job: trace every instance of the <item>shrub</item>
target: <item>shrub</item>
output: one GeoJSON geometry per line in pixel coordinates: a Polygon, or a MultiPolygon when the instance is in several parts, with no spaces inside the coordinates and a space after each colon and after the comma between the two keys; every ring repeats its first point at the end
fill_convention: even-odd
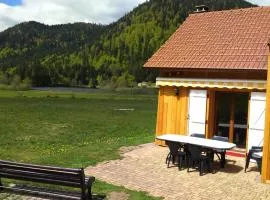
{"type": "Polygon", "coordinates": [[[9,81],[8,80],[7,76],[5,75],[1,72],[0,73],[0,84],[7,85],[9,81]]]}
{"type": "Polygon", "coordinates": [[[10,87],[12,90],[19,90],[20,88],[21,79],[19,75],[15,75],[12,80],[10,87]]]}
{"type": "Polygon", "coordinates": [[[4,84],[0,84],[0,90],[7,90],[8,89],[8,85],[4,84]]]}
{"type": "Polygon", "coordinates": [[[118,88],[125,87],[134,87],[136,86],[135,77],[131,75],[127,72],[126,72],[120,76],[116,81],[116,85],[118,88]]]}
{"type": "Polygon", "coordinates": [[[30,79],[29,78],[25,78],[27,79],[24,79],[20,85],[19,90],[30,90],[32,87],[32,83],[30,79]]]}

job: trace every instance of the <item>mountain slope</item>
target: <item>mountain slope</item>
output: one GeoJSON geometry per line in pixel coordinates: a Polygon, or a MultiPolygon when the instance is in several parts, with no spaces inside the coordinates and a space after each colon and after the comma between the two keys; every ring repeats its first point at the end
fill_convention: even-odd
{"type": "Polygon", "coordinates": [[[135,81],[138,82],[145,80],[154,80],[156,72],[150,72],[142,68],[143,63],[159,48],[186,18],[196,5],[205,4],[209,6],[211,10],[220,10],[255,6],[243,0],[209,0],[205,1],[201,0],[151,0],[142,4],[116,22],[106,26],[80,23],[54,26],[48,26],[35,22],[31,22],[20,24],[0,33],[0,69],[3,73],[0,77],[1,84],[1,76],[10,80],[15,74],[19,74],[22,79],[27,77],[31,79],[36,86],[60,85],[89,85],[93,87],[97,85],[132,86],[135,81]]]}

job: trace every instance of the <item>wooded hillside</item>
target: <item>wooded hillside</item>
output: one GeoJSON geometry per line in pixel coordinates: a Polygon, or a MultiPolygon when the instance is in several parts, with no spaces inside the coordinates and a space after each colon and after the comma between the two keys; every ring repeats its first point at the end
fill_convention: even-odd
{"type": "Polygon", "coordinates": [[[255,6],[242,0],[151,0],[142,4],[116,22],[108,25],[103,25],[80,23],[49,26],[35,22],[28,22],[17,25],[0,33],[0,84],[10,84],[16,75],[22,80],[26,79],[32,81],[33,86],[52,86],[63,85],[67,86],[88,85],[92,87],[108,85],[114,87],[118,87],[127,86],[131,87],[142,81],[154,81],[157,72],[144,70],[142,66],[145,62],[168,38],[194,9],[196,5],[205,4],[209,6],[210,10],[221,10],[235,8],[242,8],[255,6]]]}

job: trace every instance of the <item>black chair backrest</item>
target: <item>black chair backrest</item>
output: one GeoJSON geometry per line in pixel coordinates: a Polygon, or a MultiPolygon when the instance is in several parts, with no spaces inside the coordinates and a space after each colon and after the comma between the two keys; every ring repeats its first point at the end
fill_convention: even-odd
{"type": "Polygon", "coordinates": [[[248,156],[251,157],[252,157],[252,154],[258,152],[262,152],[263,151],[263,147],[261,146],[252,146],[250,150],[249,148],[248,156]]]}
{"type": "Polygon", "coordinates": [[[0,160],[0,177],[13,179],[29,181],[45,183],[68,186],[76,187],[80,188],[81,186],[85,184],[85,179],[84,170],[82,169],[63,168],[57,167],[46,166],[21,163],[14,162],[8,161],[0,160]]]}
{"type": "Polygon", "coordinates": [[[263,151],[263,147],[261,146],[252,146],[251,149],[254,150],[263,151]]]}
{"type": "Polygon", "coordinates": [[[181,146],[182,145],[178,142],[168,141],[166,143],[168,146],[171,154],[173,155],[177,155],[178,152],[181,146]]]}
{"type": "Polygon", "coordinates": [[[206,135],[197,133],[193,133],[189,136],[193,137],[204,138],[206,137],[204,136],[206,135]]]}
{"type": "Polygon", "coordinates": [[[202,149],[202,147],[200,146],[192,145],[188,145],[188,150],[190,154],[191,160],[195,161],[200,160],[202,149]]]}
{"type": "Polygon", "coordinates": [[[212,139],[214,140],[226,142],[229,142],[229,138],[228,137],[218,136],[213,136],[212,139]]]}

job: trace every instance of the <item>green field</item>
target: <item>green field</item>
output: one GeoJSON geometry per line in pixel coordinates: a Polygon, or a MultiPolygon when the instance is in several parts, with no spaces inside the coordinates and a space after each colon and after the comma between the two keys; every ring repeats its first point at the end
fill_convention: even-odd
{"type": "MultiPolygon", "coordinates": [[[[120,156],[118,151],[120,147],[134,145],[151,142],[154,140],[154,133],[157,102],[156,95],[156,91],[151,90],[127,90],[115,92],[103,91],[98,90],[93,92],[26,91],[25,92],[7,91],[0,91],[0,159],[4,159],[37,164],[43,164],[68,167],[86,167],[105,160],[118,159],[120,156]],[[120,109],[135,109],[128,111],[118,110],[120,109]]],[[[105,194],[111,191],[124,191],[130,194],[131,199],[155,199],[140,192],[134,192],[98,181],[94,185],[94,193],[105,194]]]]}

